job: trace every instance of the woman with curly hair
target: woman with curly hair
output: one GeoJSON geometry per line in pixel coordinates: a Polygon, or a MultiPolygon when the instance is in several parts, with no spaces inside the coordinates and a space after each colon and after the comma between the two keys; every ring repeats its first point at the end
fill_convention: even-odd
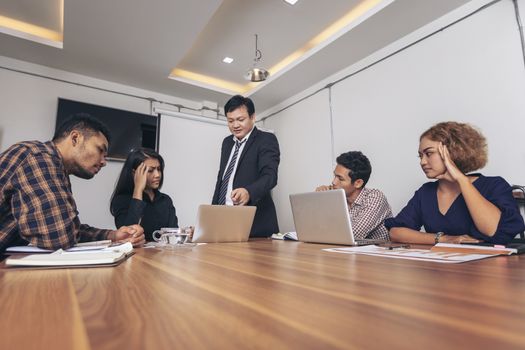
{"type": "Polygon", "coordinates": [[[475,242],[483,241],[498,244],[506,244],[525,229],[523,218],[512,195],[512,188],[502,177],[490,177],[472,172],[485,166],[487,159],[487,145],[484,136],[471,125],[454,122],[443,122],[435,125],[421,135],[418,153],[422,170],[429,179],[438,179],[433,182],[428,182],[418,189],[406,206],[395,218],[387,219],[384,225],[389,229],[391,239],[398,242],[428,244],[432,244],[441,242],[448,243],[475,242]],[[422,225],[426,232],[420,232],[422,225]]]}

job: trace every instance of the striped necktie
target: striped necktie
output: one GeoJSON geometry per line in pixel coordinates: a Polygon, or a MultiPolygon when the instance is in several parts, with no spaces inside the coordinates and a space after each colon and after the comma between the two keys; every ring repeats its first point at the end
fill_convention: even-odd
{"type": "Polygon", "coordinates": [[[241,146],[246,140],[246,139],[240,142],[236,140],[235,143],[235,149],[233,155],[224,175],[222,181],[220,189],[219,196],[218,205],[224,205],[226,201],[226,194],[228,187],[228,183],[231,176],[238,156],[239,150],[241,146]]]}

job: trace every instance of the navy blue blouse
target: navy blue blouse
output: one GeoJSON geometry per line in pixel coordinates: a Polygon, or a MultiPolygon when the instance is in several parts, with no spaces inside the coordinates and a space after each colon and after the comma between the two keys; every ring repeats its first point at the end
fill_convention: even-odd
{"type": "Polygon", "coordinates": [[[115,196],[111,203],[112,212],[114,213],[116,227],[126,226],[135,224],[139,224],[143,227],[146,241],[153,241],[152,233],[156,230],[165,227],[175,228],[178,227],[178,219],[176,215],[176,211],[171,198],[165,194],[155,190],[155,196],[152,202],[149,196],[144,193],[143,200],[133,199],[131,194],[124,194],[115,196]]]}
{"type": "Polygon", "coordinates": [[[469,212],[462,194],[458,195],[444,216],[439,210],[437,196],[438,181],[426,183],[418,189],[408,203],[395,218],[385,219],[385,225],[389,230],[394,227],[404,227],[419,231],[423,225],[426,232],[432,233],[443,232],[448,235],[460,235],[467,234],[477,239],[497,244],[506,244],[517,235],[525,230],[525,225],[516,202],[513,197],[511,187],[502,177],[486,177],[480,174],[472,174],[472,176],[480,176],[472,183],[482,196],[500,209],[501,217],[495,234],[491,237],[482,234],[476,227],[469,212]]]}

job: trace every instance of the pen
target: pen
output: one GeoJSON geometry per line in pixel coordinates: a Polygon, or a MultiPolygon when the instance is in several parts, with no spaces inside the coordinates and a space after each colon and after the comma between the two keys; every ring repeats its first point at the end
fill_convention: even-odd
{"type": "Polygon", "coordinates": [[[377,244],[376,246],[383,248],[387,250],[401,249],[410,248],[410,245],[408,244],[397,244],[388,243],[384,244],[377,244]]]}
{"type": "Polygon", "coordinates": [[[410,245],[406,244],[402,244],[400,245],[384,247],[387,248],[389,250],[399,249],[403,249],[410,248],[410,245]]]}

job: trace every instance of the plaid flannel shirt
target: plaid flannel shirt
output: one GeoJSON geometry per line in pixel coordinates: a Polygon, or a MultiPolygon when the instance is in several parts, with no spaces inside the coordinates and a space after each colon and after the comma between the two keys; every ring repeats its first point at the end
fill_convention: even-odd
{"type": "Polygon", "coordinates": [[[386,198],[382,192],[376,189],[372,189],[364,188],[349,209],[349,212],[352,224],[352,228],[356,239],[384,239],[389,240],[389,234],[384,224],[385,219],[392,217],[392,210],[386,198]]]}
{"type": "Polygon", "coordinates": [[[36,246],[49,249],[68,248],[72,246],[78,241],[100,240],[105,239],[110,231],[98,229],[80,223],[76,204],[72,195],[70,179],[65,170],[61,156],[53,142],[47,142],[30,141],[16,144],[0,154],[0,253],[10,246],[30,243],[36,246]]]}

